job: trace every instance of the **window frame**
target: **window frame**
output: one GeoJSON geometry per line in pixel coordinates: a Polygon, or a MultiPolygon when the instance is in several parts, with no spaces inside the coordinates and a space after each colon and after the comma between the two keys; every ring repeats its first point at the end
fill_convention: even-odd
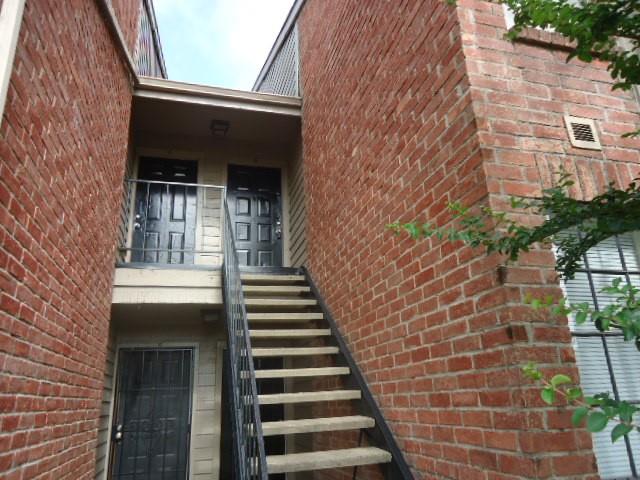
{"type": "MultiPolygon", "coordinates": [[[[601,297],[593,279],[593,275],[607,275],[623,277],[626,284],[634,284],[630,281],[632,276],[640,278],[640,270],[629,269],[619,236],[614,236],[616,252],[620,262],[620,269],[612,268],[592,268],[587,254],[582,256],[582,265],[575,271],[585,275],[588,283],[587,285],[593,305],[596,310],[600,310],[601,297]]],[[[618,389],[618,385],[608,342],[609,338],[620,338],[624,336],[622,332],[616,330],[604,332],[596,331],[579,331],[569,324],[572,339],[583,338],[600,338],[613,396],[617,400],[621,400],[618,389]]],[[[625,435],[623,439],[631,472],[631,476],[624,479],[619,478],[616,480],[635,480],[640,478],[640,454],[633,451],[629,436],[625,435]]],[[[640,236],[637,231],[631,234],[634,252],[640,262],[640,236]]],[[[561,285],[564,296],[567,300],[571,301],[567,289],[566,279],[561,285]]],[[[634,404],[640,404],[640,398],[624,399],[634,404]]],[[[574,340],[574,349],[577,350],[577,344],[574,340]]],[[[594,444],[594,455],[598,455],[594,444]]],[[[580,368],[578,358],[575,363],[580,368]]]]}

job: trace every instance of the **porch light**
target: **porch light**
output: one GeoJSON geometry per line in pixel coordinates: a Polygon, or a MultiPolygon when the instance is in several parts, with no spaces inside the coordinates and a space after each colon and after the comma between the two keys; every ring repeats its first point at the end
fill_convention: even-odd
{"type": "Polygon", "coordinates": [[[211,131],[214,136],[223,137],[227,135],[230,125],[228,121],[213,119],[210,127],[211,131]]]}

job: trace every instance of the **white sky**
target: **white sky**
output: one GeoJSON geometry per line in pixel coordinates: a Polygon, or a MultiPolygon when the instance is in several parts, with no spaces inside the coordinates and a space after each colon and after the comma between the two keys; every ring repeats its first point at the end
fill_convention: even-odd
{"type": "Polygon", "coordinates": [[[187,82],[250,90],[287,15],[294,0],[153,0],[169,79],[187,82]]]}

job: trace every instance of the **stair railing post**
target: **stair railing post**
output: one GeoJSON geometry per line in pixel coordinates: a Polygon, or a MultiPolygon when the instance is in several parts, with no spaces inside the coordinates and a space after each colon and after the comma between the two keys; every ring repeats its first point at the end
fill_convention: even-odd
{"type": "Polygon", "coordinates": [[[264,443],[255,375],[246,309],[242,287],[239,265],[225,189],[223,191],[222,205],[223,213],[223,292],[229,356],[231,404],[233,412],[232,425],[234,444],[234,469],[237,480],[267,480],[268,476],[264,443]]]}

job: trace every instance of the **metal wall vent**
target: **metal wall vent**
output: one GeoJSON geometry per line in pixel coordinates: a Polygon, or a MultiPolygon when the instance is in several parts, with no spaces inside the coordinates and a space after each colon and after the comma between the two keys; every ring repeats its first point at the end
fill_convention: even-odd
{"type": "Polygon", "coordinates": [[[568,115],[564,117],[566,126],[568,131],[571,144],[575,147],[580,148],[597,150],[601,150],[602,148],[595,125],[595,121],[591,119],[569,116],[568,115]]]}

